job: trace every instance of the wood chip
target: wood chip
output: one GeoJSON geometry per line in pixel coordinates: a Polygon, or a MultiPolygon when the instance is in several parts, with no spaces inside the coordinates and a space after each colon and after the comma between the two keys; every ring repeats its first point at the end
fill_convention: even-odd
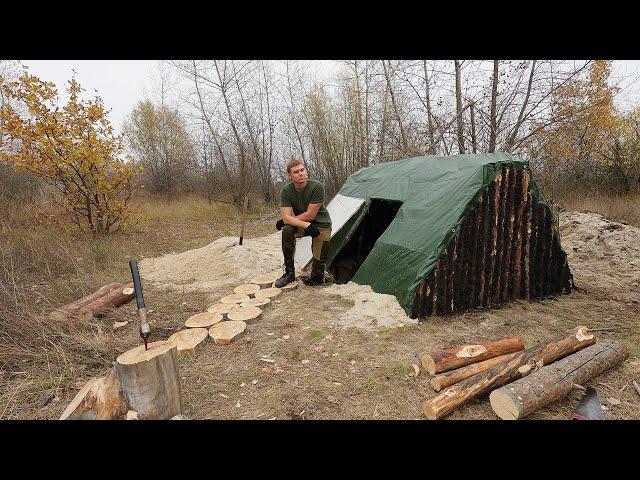
{"type": "Polygon", "coordinates": [[[127,321],[124,321],[120,322],[114,322],[113,325],[114,330],[121,328],[129,324],[129,322],[127,321]]]}
{"type": "Polygon", "coordinates": [[[250,300],[249,296],[245,294],[241,294],[236,293],[229,295],[228,295],[224,297],[220,300],[221,303],[230,304],[236,304],[244,302],[250,300]]]}
{"type": "Polygon", "coordinates": [[[267,288],[259,290],[255,295],[256,298],[272,298],[277,296],[281,294],[282,290],[280,288],[272,287],[271,288],[267,288]]]}
{"type": "Polygon", "coordinates": [[[223,320],[222,314],[218,313],[202,312],[204,313],[199,313],[192,316],[185,322],[185,326],[191,328],[207,328],[223,320]]]}
{"type": "Polygon", "coordinates": [[[418,377],[420,372],[420,369],[418,365],[414,363],[412,366],[414,370],[414,377],[418,377]]]}
{"type": "Polygon", "coordinates": [[[269,363],[275,363],[275,360],[267,358],[260,358],[260,362],[261,361],[269,363]]]}
{"type": "Polygon", "coordinates": [[[240,285],[234,288],[234,293],[244,295],[252,295],[256,293],[256,292],[260,290],[260,285],[251,283],[250,284],[246,284],[240,285]]]}
{"type": "Polygon", "coordinates": [[[209,334],[213,339],[216,344],[223,345],[227,345],[231,343],[234,338],[242,333],[246,330],[246,323],[242,321],[223,321],[212,326],[209,330],[209,334]]]}

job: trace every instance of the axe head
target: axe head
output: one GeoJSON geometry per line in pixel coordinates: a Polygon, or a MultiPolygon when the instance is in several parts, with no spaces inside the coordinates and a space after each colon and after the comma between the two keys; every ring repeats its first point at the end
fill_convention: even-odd
{"type": "Polygon", "coordinates": [[[568,419],[575,420],[605,420],[598,393],[593,387],[588,387],[585,394],[576,407],[575,411],[571,415],[568,419]]]}

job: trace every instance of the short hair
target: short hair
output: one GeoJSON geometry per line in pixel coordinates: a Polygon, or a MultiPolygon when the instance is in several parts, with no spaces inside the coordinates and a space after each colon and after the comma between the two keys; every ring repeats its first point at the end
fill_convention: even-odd
{"type": "Polygon", "coordinates": [[[287,173],[289,174],[292,168],[298,165],[304,165],[304,162],[296,159],[295,160],[291,160],[287,165],[287,173]]]}

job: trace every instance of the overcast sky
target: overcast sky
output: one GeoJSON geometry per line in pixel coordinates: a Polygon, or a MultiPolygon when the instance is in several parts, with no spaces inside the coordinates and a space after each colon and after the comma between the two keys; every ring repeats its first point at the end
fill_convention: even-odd
{"type": "MultiPolygon", "coordinates": [[[[153,77],[157,70],[158,61],[132,60],[23,60],[22,64],[27,65],[30,72],[44,80],[55,82],[60,93],[65,91],[66,83],[76,70],[76,78],[89,94],[95,94],[94,89],[101,96],[106,107],[112,110],[110,118],[115,129],[119,132],[124,119],[131,111],[135,104],[153,91],[153,77]]],[[[624,76],[628,79],[623,84],[624,90],[620,107],[636,106],[640,105],[640,61],[614,61],[614,70],[612,75],[614,79],[624,76]]],[[[339,68],[336,61],[308,61],[316,78],[320,81],[328,78],[339,68]]]]}

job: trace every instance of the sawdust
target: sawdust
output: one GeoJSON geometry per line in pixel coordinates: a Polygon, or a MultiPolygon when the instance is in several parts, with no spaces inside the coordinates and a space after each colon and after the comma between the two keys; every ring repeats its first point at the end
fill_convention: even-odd
{"type": "Polygon", "coordinates": [[[577,287],[593,290],[607,291],[611,298],[626,301],[637,301],[640,297],[640,229],[626,224],[610,221],[599,214],[591,212],[571,212],[561,212],[559,216],[562,246],[568,256],[568,261],[577,287]]]}

